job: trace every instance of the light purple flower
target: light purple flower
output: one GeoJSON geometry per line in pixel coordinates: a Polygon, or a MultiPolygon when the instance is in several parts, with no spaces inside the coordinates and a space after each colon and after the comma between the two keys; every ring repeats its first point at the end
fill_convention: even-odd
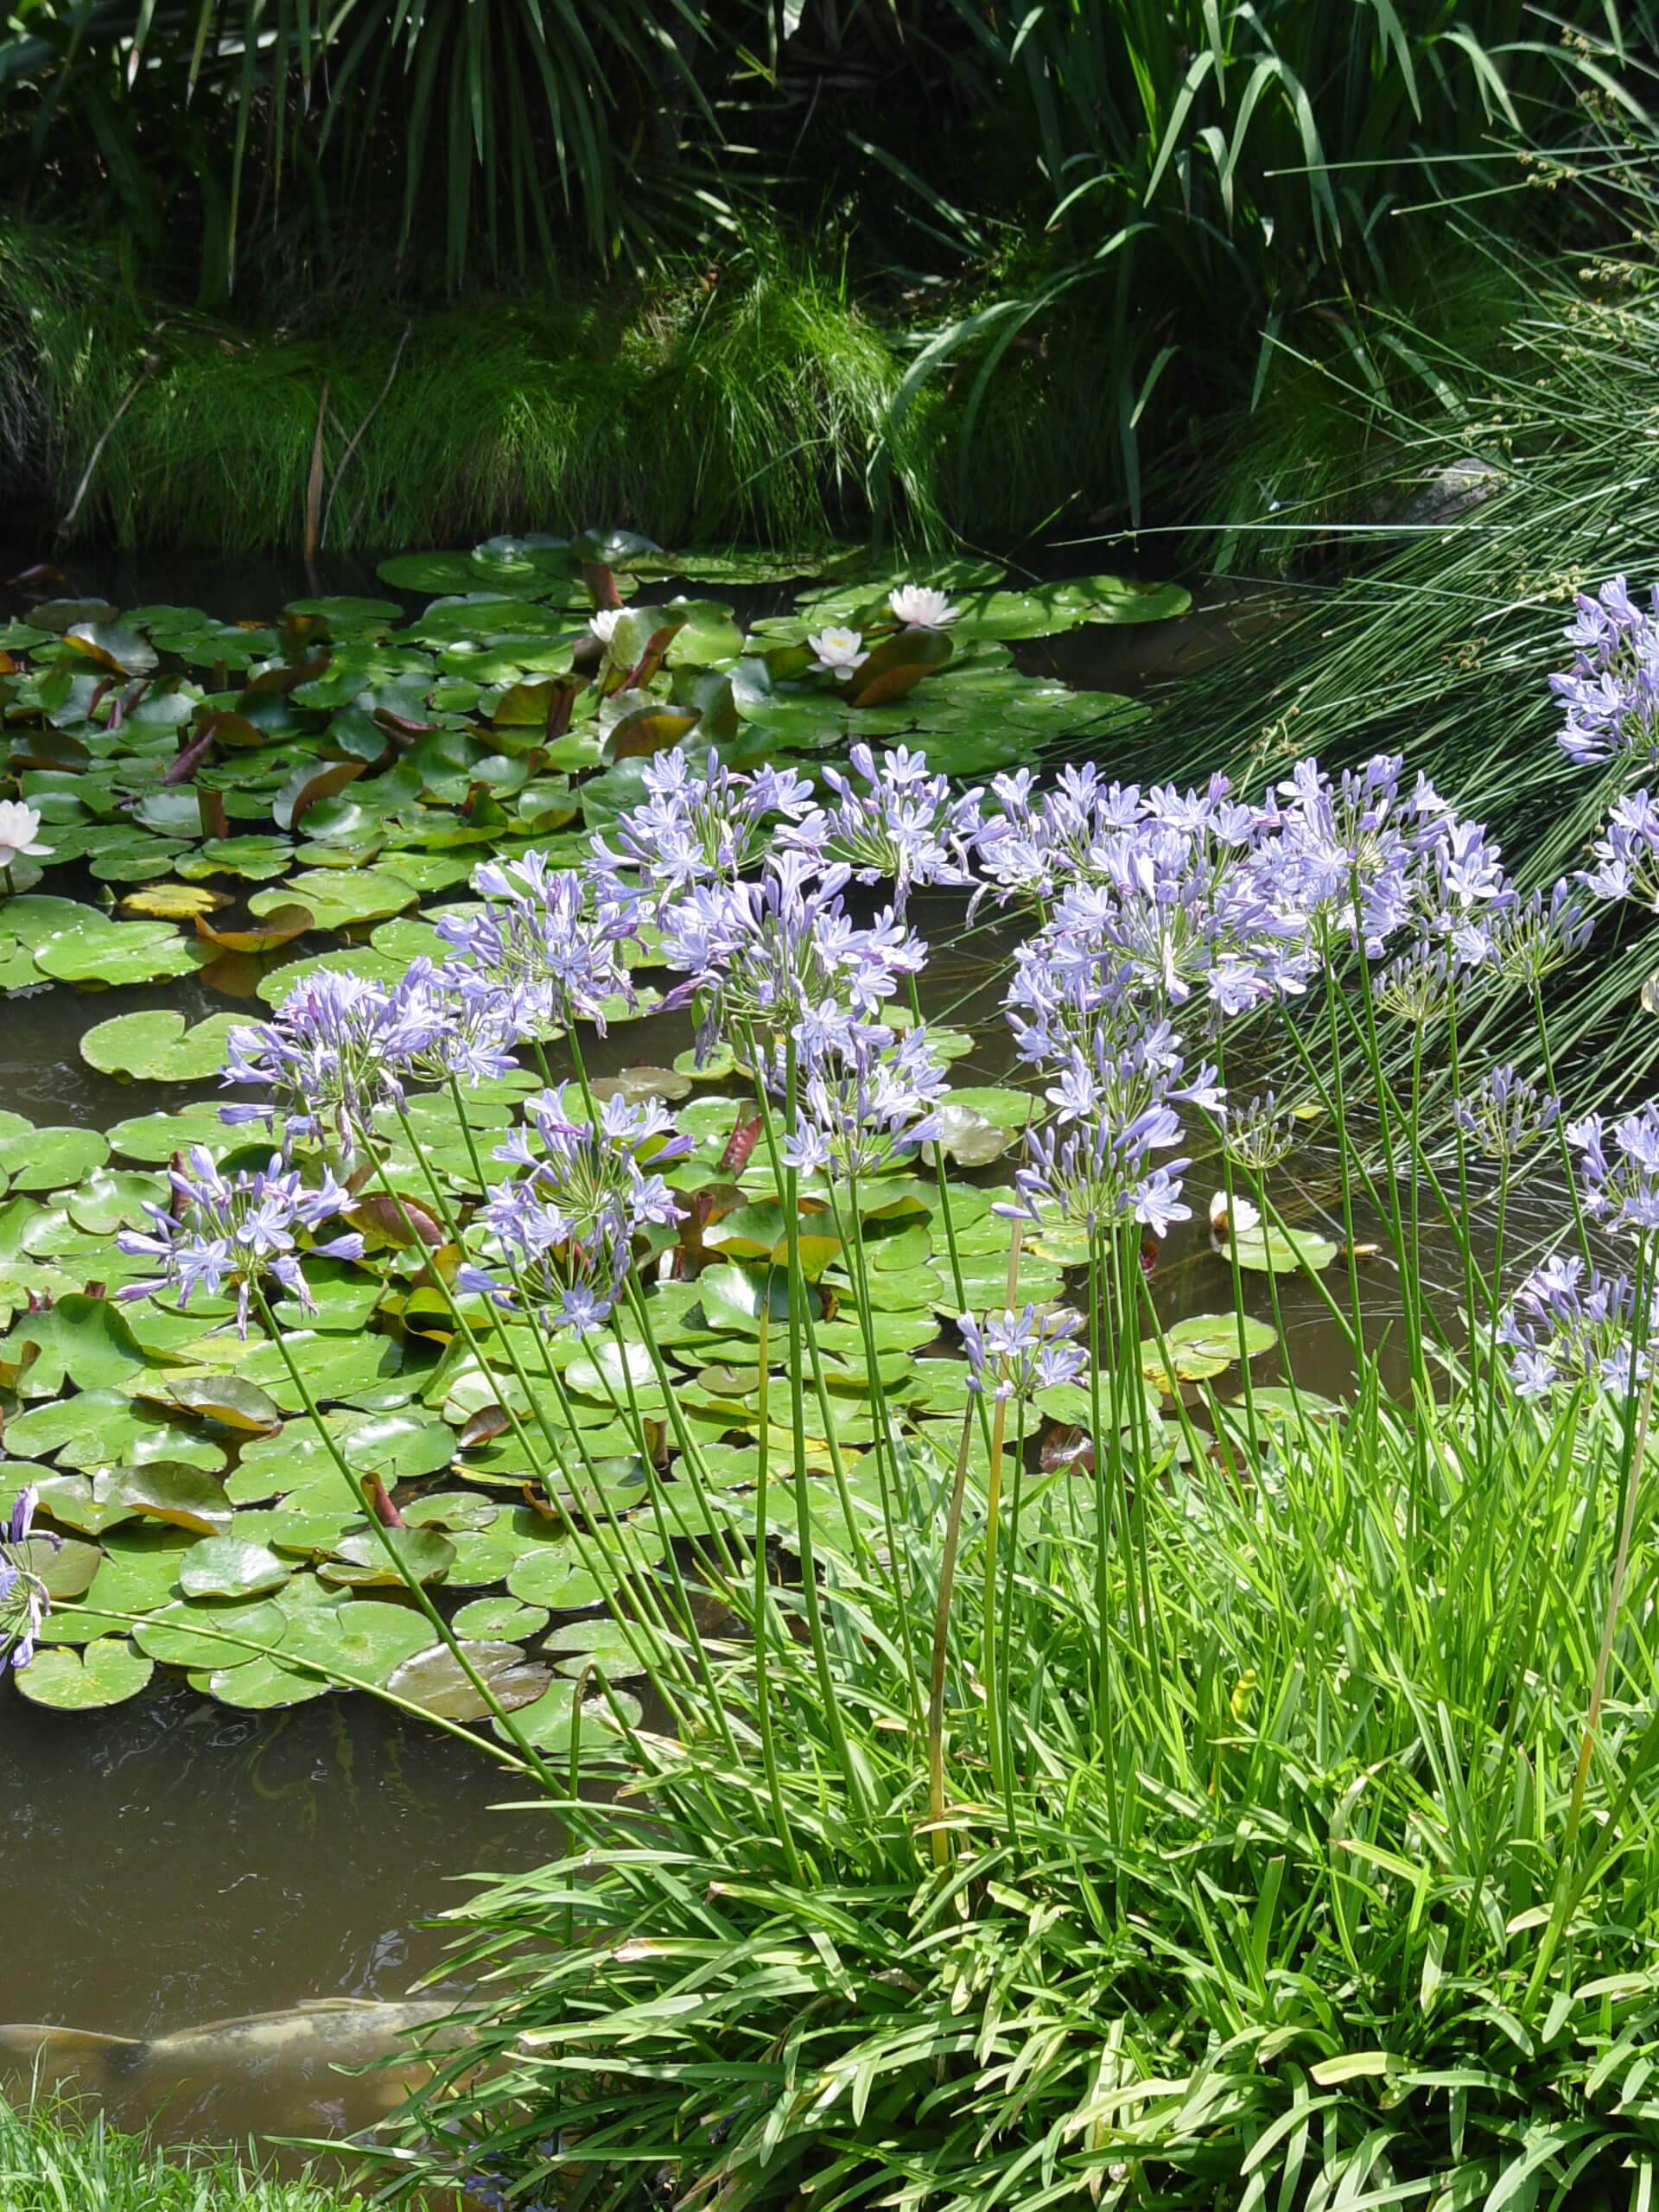
{"type": "MultiPolygon", "coordinates": [[[[298,1169],[274,1154],[266,1170],[225,1175],[204,1147],[193,1147],[185,1166],[169,1169],[173,1209],[146,1204],[151,1230],[121,1230],[116,1239],[121,1251],[157,1262],[156,1276],[122,1287],[117,1295],[129,1300],[174,1291],[182,1308],[199,1287],[213,1297],[229,1287],[237,1291],[238,1329],[245,1338],[253,1287],[270,1276],[308,1312],[316,1310],[301,1266],[301,1236],[314,1239],[316,1230],[350,1208],[353,1196],[326,1170],[319,1185],[306,1185],[298,1169]]],[[[303,1248],[315,1256],[353,1261],[363,1256],[364,1238],[353,1230],[303,1248]]]]}
{"type": "Polygon", "coordinates": [[[1018,1315],[1011,1310],[987,1313],[981,1321],[969,1313],[959,1315],[957,1321],[969,1370],[969,1388],[997,1401],[1029,1396],[1035,1391],[1077,1380],[1088,1367],[1084,1350],[1071,1341],[1082,1327],[1082,1316],[1066,1307],[1042,1312],[1029,1303],[1018,1315]]]}

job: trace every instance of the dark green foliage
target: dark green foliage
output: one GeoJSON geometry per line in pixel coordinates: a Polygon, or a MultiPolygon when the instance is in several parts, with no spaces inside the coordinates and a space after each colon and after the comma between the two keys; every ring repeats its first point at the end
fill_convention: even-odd
{"type": "MultiPolygon", "coordinates": [[[[865,508],[865,480],[900,372],[890,340],[854,306],[838,274],[768,241],[714,275],[682,268],[643,288],[510,301],[486,296],[404,318],[385,313],[301,334],[259,334],[137,302],[121,286],[112,255],[19,225],[0,232],[0,407],[23,470],[62,516],[91,468],[77,527],[124,542],[242,549],[302,543],[318,418],[327,385],[320,541],[323,550],[467,540],[555,515],[614,515],[667,538],[723,536],[794,543],[865,508]]],[[[899,505],[912,529],[931,524],[928,473],[899,456],[899,505]]]]}
{"type": "Polygon", "coordinates": [[[760,10],[613,0],[603,7],[539,6],[535,0],[347,0],[344,7],[270,13],[259,0],[38,1],[0,42],[0,85],[9,105],[5,153],[36,201],[97,210],[153,262],[180,261],[181,223],[207,303],[229,296],[249,234],[280,264],[337,251],[340,232],[378,231],[380,250],[439,262],[451,289],[465,275],[553,264],[556,235],[574,232],[600,260],[635,259],[697,234],[717,208],[698,203],[706,175],[674,173],[683,123],[709,145],[719,137],[701,79],[731,66],[733,40],[760,26],[760,10]]]}

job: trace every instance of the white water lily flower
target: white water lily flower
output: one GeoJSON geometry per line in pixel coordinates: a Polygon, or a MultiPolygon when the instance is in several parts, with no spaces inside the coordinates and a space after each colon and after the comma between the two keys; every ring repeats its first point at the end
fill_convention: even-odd
{"type": "Polygon", "coordinates": [[[869,656],[862,648],[861,633],[855,630],[830,626],[815,635],[809,635],[807,642],[817,657],[810,664],[812,671],[830,673],[845,681],[869,656]]]}
{"type": "Polygon", "coordinates": [[[933,588],[908,584],[896,588],[889,594],[888,606],[894,617],[907,627],[940,631],[959,618],[962,609],[949,603],[946,594],[933,588]]]}
{"type": "Polygon", "coordinates": [[[626,609],[619,607],[599,611],[590,617],[588,626],[590,632],[599,641],[608,648],[612,641],[614,632],[626,609]]]}
{"type": "Polygon", "coordinates": [[[0,869],[8,869],[18,856],[44,857],[54,849],[34,841],[42,821],[39,811],[18,801],[0,801],[0,869]]]}
{"type": "Polygon", "coordinates": [[[1212,1195],[1208,1210],[1209,1223],[1212,1246],[1218,1250],[1224,1249],[1230,1234],[1247,1235],[1261,1227],[1261,1213],[1254,1204],[1241,1193],[1236,1195],[1230,1209],[1225,1192],[1217,1192],[1212,1195]]]}

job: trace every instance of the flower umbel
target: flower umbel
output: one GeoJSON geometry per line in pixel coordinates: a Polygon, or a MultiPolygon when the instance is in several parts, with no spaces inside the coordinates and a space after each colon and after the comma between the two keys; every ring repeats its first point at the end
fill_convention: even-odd
{"type": "MultiPolygon", "coordinates": [[[[353,1197],[326,1171],[320,1185],[308,1188],[297,1170],[274,1154],[266,1170],[226,1177],[204,1147],[195,1147],[185,1164],[168,1171],[175,1198],[173,1210],[147,1204],[152,1230],[122,1230],[116,1239],[121,1251],[157,1262],[157,1275],[122,1287],[118,1294],[123,1300],[143,1298],[172,1289],[182,1308],[199,1287],[213,1297],[228,1287],[237,1289],[238,1329],[245,1338],[253,1289],[270,1276],[308,1313],[315,1308],[301,1266],[300,1239],[350,1208],[353,1197]]],[[[316,1256],[355,1261],[364,1255],[364,1237],[351,1230],[305,1248],[316,1256]]]]}
{"type": "Polygon", "coordinates": [[[1082,1316],[1068,1308],[1041,1311],[1028,1303],[1018,1315],[1011,1310],[985,1314],[982,1322],[968,1313],[957,1319],[969,1370],[969,1388],[998,1401],[1030,1396],[1036,1390],[1078,1380],[1088,1363],[1083,1347],[1071,1341],[1082,1328],[1082,1316]]]}

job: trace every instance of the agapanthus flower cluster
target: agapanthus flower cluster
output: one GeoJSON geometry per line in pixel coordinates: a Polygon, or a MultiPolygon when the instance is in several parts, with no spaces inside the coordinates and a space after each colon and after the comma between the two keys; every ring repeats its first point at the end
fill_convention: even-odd
{"type": "Polygon", "coordinates": [[[618,995],[631,1001],[633,994],[621,947],[637,933],[630,911],[607,899],[590,898],[590,886],[580,872],[550,866],[543,855],[531,853],[515,861],[486,864],[474,872],[472,884],[485,902],[483,912],[445,914],[436,923],[439,936],[458,956],[452,968],[458,983],[467,976],[512,1007],[514,1019],[532,1033],[566,1032],[580,1019],[591,1020],[603,1033],[606,1001],[618,995]]]}
{"type": "Polygon", "coordinates": [[[1517,1074],[1512,1065],[1503,1064],[1492,1067],[1477,1085],[1453,1102],[1453,1116],[1458,1127],[1472,1141],[1476,1148],[1491,1160],[1509,1162],[1535,1147],[1559,1121],[1561,1103],[1555,1095],[1517,1074]]]}
{"type": "Polygon", "coordinates": [[[837,1181],[868,1175],[912,1158],[922,1144],[938,1141],[944,1129],[937,1108],[946,1087],[944,1065],[934,1058],[925,1029],[912,1028],[896,1039],[886,1025],[866,1023],[855,1026],[844,1039],[829,1043],[813,1057],[798,1087],[795,1125],[782,1147],[785,1163],[805,1174],[824,1173],[837,1181]]]}
{"type": "Polygon", "coordinates": [[[1659,1101],[1651,1103],[1610,1124],[1601,1114],[1591,1114],[1567,1127],[1567,1142],[1580,1154],[1586,1213],[1609,1230],[1643,1236],[1659,1227],[1659,1101]]]}
{"type": "Polygon", "coordinates": [[[1491,963],[1493,971],[1510,982],[1535,986],[1564,966],[1586,945],[1595,926],[1595,913],[1574,885],[1561,878],[1546,892],[1541,890],[1503,905],[1489,917],[1486,925],[1491,945],[1491,963]]]}
{"type": "Polygon", "coordinates": [[[1027,1303],[1022,1312],[987,1313],[981,1320],[965,1313],[957,1319],[969,1366],[969,1389],[996,1401],[1028,1397],[1037,1390],[1077,1380],[1087,1368],[1086,1354],[1072,1339],[1082,1328],[1082,1316],[1068,1308],[1043,1310],[1027,1303]]]}
{"type": "Polygon", "coordinates": [[[442,1084],[453,1076],[474,1088],[482,1081],[500,1079],[517,1070],[516,1046],[535,1030],[524,989],[499,987],[464,960],[439,966],[422,956],[414,960],[389,994],[384,1032],[390,1077],[401,1098],[405,1080],[442,1084]]]}
{"type": "Polygon", "coordinates": [[[1174,840],[1154,855],[1163,873],[1189,868],[1194,849],[1201,844],[1224,852],[1243,849],[1254,832],[1252,810],[1231,800],[1227,779],[1217,776],[1203,793],[1109,782],[1092,765],[1064,769],[1051,787],[1039,792],[1031,771],[995,776],[979,842],[978,862],[984,882],[1003,905],[1014,901],[1046,907],[1071,885],[1094,884],[1124,890],[1145,882],[1148,841],[1174,840]]]}
{"type": "Polygon", "coordinates": [[[778,1040],[793,1037],[801,1063],[810,1065],[827,1048],[848,1049],[860,1023],[877,1018],[905,976],[921,971],[927,949],[886,908],[867,926],[854,924],[841,897],[851,876],[845,863],[820,868],[809,855],[785,850],[769,856],[757,881],[726,885],[698,885],[662,910],[661,950],[668,964],[687,976],[675,998],[696,998],[702,1006],[699,1046],[755,1027],[778,1040]]]}
{"type": "Polygon", "coordinates": [[[1223,1147],[1235,1164],[1262,1174],[1283,1162],[1303,1140],[1296,1108],[1281,1105],[1274,1092],[1269,1089],[1241,1103],[1229,1098],[1222,1127],[1223,1147]]]}
{"type": "Polygon", "coordinates": [[[1497,1337],[1510,1351],[1511,1380],[1522,1397],[1544,1398],[1573,1388],[1586,1388],[1621,1398],[1645,1380],[1659,1325],[1651,1287],[1638,1316],[1634,1287],[1627,1276],[1602,1277],[1575,1255],[1556,1255],[1529,1274],[1500,1319],[1497,1337]]]}
{"type": "Polygon", "coordinates": [[[0,1663],[18,1671],[29,1665],[51,1602],[45,1581],[35,1567],[29,1546],[32,1536],[57,1548],[60,1540],[47,1532],[34,1532],[31,1522],[39,1501],[38,1486],[29,1484],[21,1491],[5,1522],[0,1524],[0,1663]]]}
{"type": "Polygon", "coordinates": [[[168,1170],[174,1200],[171,1209],[147,1203],[151,1230],[122,1230],[116,1239],[121,1251],[157,1262],[157,1274],[122,1287],[118,1295],[127,1300],[175,1291],[181,1308],[199,1287],[213,1297],[229,1287],[237,1290],[238,1329],[245,1338],[253,1290],[270,1277],[308,1312],[316,1310],[302,1268],[302,1237],[311,1240],[304,1249],[318,1257],[353,1260],[362,1257],[365,1240],[358,1231],[342,1231],[324,1243],[315,1242],[316,1230],[352,1207],[353,1197],[327,1170],[318,1185],[307,1186],[298,1169],[274,1154],[266,1169],[226,1176],[204,1147],[194,1147],[184,1164],[168,1170]]]}
{"type": "Polygon", "coordinates": [[[634,1238],[652,1227],[671,1228],[678,1217],[677,1201],[657,1168],[689,1152],[691,1140],[674,1135],[671,1118],[656,1101],[633,1106],[617,1095],[606,1099],[593,1118],[571,1085],[553,1088],[525,1101],[525,1121],[493,1155],[521,1173],[491,1187],[476,1224],[499,1257],[497,1266],[468,1262],[457,1272],[458,1288],[483,1294],[505,1309],[523,1304],[531,1318],[552,1332],[591,1333],[609,1319],[632,1262],[634,1238]]]}
{"type": "Polygon", "coordinates": [[[1558,737],[1562,751],[1578,765],[1591,766],[1622,755],[1644,760],[1659,759],[1655,714],[1659,709],[1659,587],[1655,589],[1645,610],[1632,599],[1624,576],[1617,575],[1603,585],[1594,597],[1580,595],[1573,620],[1564,634],[1576,652],[1570,670],[1549,677],[1550,687],[1563,704],[1564,718],[1558,737]]]}
{"type": "Polygon", "coordinates": [[[1633,899],[1659,912],[1659,809],[1645,788],[1624,795],[1612,805],[1601,834],[1591,848],[1595,866],[1581,873],[1580,879],[1594,895],[1613,902],[1633,899]]]}
{"type": "Polygon", "coordinates": [[[749,774],[724,766],[711,749],[699,771],[683,752],[671,748],[650,758],[644,766],[645,803],[620,817],[613,831],[615,851],[598,835],[592,839],[588,872],[599,899],[624,912],[639,903],[650,911],[696,884],[733,884],[760,861],[783,824],[797,822],[811,809],[812,788],[793,768],[764,769],[749,774]]]}
{"type": "Polygon", "coordinates": [[[232,1029],[221,1081],[227,1085],[257,1085],[270,1094],[264,1101],[221,1106],[219,1117],[231,1125],[282,1122],[285,1138],[310,1137],[337,1141],[348,1154],[380,1106],[402,1100],[402,1052],[389,1039],[391,995],[384,987],[358,975],[322,970],[301,977],[269,1020],[232,1029]]]}
{"type": "Polygon", "coordinates": [[[894,913],[902,914],[912,888],[931,887],[968,887],[975,882],[970,855],[982,823],[980,792],[955,795],[948,777],[930,772],[925,758],[900,746],[883,753],[879,763],[865,743],[850,748],[850,776],[830,766],[821,772],[835,804],[816,805],[779,831],[778,845],[851,868],[855,880],[867,886],[887,880],[894,884],[894,913]]]}

